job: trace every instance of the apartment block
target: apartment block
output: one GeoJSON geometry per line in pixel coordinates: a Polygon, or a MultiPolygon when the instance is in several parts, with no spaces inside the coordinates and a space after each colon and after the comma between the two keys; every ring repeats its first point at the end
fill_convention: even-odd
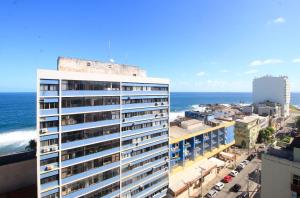
{"type": "Polygon", "coordinates": [[[253,81],[253,103],[256,104],[260,103],[269,102],[279,103],[281,106],[281,116],[285,117],[289,116],[289,107],[291,98],[290,89],[290,84],[287,76],[281,76],[277,77],[271,76],[264,76],[259,78],[255,78],[253,81]]]}
{"type": "Polygon", "coordinates": [[[170,139],[170,164],[172,171],[176,171],[176,169],[180,169],[186,165],[198,159],[209,158],[230,147],[235,144],[234,133],[234,122],[219,121],[219,123],[214,126],[209,126],[198,120],[194,119],[188,119],[190,120],[181,121],[179,125],[172,125],[170,129],[171,130],[170,139]]]}
{"type": "Polygon", "coordinates": [[[38,70],[37,75],[37,132],[38,136],[37,143],[37,190],[39,198],[94,198],[99,197],[110,198],[119,197],[123,198],[152,197],[157,198],[165,196],[168,188],[169,168],[169,80],[147,77],[146,71],[134,66],[70,58],[58,57],[57,70],[38,70]]]}
{"type": "Polygon", "coordinates": [[[269,148],[267,153],[262,154],[261,190],[261,197],[265,197],[280,198],[287,197],[296,198],[300,197],[300,138],[296,136],[290,146],[285,148],[281,147],[274,146],[269,148]]]}

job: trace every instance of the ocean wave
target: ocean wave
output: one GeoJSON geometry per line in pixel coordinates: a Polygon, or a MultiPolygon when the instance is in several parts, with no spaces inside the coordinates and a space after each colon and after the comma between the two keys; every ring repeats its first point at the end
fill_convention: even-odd
{"type": "Polygon", "coordinates": [[[18,148],[25,147],[31,139],[36,139],[36,132],[34,128],[24,128],[26,129],[21,129],[13,131],[5,132],[1,132],[0,135],[0,152],[8,149],[5,147],[10,147],[10,151],[11,150],[18,148]]]}
{"type": "Polygon", "coordinates": [[[181,111],[177,112],[170,112],[169,119],[170,121],[174,121],[176,118],[180,117],[184,117],[185,112],[184,111],[181,111]]]}

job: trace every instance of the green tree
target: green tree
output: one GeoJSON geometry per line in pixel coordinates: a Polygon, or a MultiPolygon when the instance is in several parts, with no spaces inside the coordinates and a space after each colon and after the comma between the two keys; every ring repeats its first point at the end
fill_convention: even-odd
{"type": "Polygon", "coordinates": [[[24,148],[28,151],[36,151],[36,141],[33,139],[29,141],[29,144],[24,148]]]}

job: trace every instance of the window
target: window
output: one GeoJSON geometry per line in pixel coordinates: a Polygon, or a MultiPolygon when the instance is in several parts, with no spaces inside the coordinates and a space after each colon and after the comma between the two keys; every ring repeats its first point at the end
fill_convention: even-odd
{"type": "Polygon", "coordinates": [[[293,184],[296,185],[300,185],[300,176],[294,174],[293,177],[293,184]]]}

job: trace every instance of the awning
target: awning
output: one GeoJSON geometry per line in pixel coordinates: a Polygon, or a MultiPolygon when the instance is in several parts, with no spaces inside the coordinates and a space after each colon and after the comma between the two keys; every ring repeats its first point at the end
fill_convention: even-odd
{"type": "Polygon", "coordinates": [[[235,157],[235,155],[230,153],[222,152],[219,153],[219,154],[226,159],[231,159],[232,161],[235,157]]]}
{"type": "Polygon", "coordinates": [[[218,168],[219,167],[224,167],[225,166],[225,162],[217,158],[213,157],[209,158],[209,160],[210,161],[216,164],[218,168]]]}
{"type": "Polygon", "coordinates": [[[202,177],[204,177],[208,175],[213,169],[217,167],[216,163],[208,160],[209,159],[203,159],[202,161],[196,162],[191,166],[182,171],[179,172],[175,174],[172,174],[170,180],[170,188],[172,192],[173,195],[176,196],[188,189],[188,186],[193,184],[201,179],[201,168],[202,170],[202,177]],[[182,179],[177,179],[180,178],[182,179]]]}

